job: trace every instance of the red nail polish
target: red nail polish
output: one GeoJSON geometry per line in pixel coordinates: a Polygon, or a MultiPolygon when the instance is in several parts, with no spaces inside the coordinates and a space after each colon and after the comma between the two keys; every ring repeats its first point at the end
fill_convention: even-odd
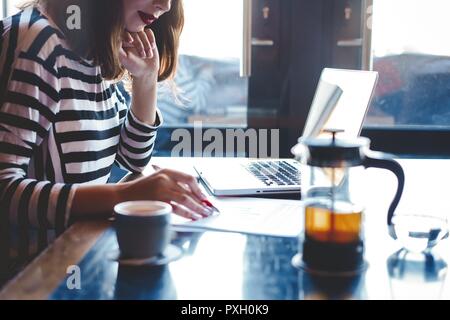
{"type": "Polygon", "coordinates": [[[212,208],[213,207],[212,203],[208,200],[204,199],[206,200],[202,200],[202,203],[212,208]]]}

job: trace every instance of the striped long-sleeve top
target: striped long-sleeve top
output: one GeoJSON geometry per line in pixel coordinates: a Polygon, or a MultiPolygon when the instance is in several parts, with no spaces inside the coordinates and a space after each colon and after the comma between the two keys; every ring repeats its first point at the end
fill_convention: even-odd
{"type": "Polygon", "coordinates": [[[113,163],[132,172],[140,172],[149,162],[153,149],[157,128],[162,121],[158,110],[156,126],[150,126],[139,121],[127,107],[125,99],[115,84],[104,80],[99,67],[76,55],[69,47],[59,29],[36,8],[29,8],[0,22],[0,249],[0,280],[11,266],[6,261],[23,263],[29,257],[46,247],[48,243],[68,226],[73,196],[77,186],[81,184],[102,184],[107,182],[113,163]]]}

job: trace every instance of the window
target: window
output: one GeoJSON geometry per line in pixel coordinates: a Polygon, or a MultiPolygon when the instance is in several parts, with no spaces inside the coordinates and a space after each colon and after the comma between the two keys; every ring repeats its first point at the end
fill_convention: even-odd
{"type": "Polygon", "coordinates": [[[450,2],[446,0],[374,0],[373,11],[373,19],[372,58],[373,69],[379,72],[380,76],[374,100],[367,119],[366,125],[404,128],[450,129],[450,42],[446,41],[450,23],[447,16],[450,11],[450,2]]]}
{"type": "Polygon", "coordinates": [[[184,1],[185,11],[185,27],[180,40],[180,51],[179,68],[175,80],[177,86],[181,92],[178,103],[171,94],[167,94],[167,90],[161,90],[158,104],[164,115],[166,126],[172,127],[189,126],[197,122],[201,122],[203,126],[228,127],[242,127],[247,125],[247,94],[248,90],[247,79],[240,77],[240,61],[242,50],[242,36],[243,4],[242,0],[190,0],[184,1]]]}

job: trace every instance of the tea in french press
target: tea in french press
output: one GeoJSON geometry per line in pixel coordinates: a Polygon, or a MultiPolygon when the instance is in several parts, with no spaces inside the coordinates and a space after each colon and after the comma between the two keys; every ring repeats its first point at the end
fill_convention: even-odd
{"type": "Polygon", "coordinates": [[[363,228],[364,212],[364,197],[360,196],[364,188],[364,179],[361,179],[366,168],[375,167],[389,170],[395,173],[399,182],[396,196],[390,207],[388,215],[388,224],[391,223],[393,213],[400,199],[403,188],[404,180],[403,170],[394,160],[388,159],[381,153],[371,155],[369,150],[370,140],[365,138],[347,139],[338,139],[337,135],[342,130],[325,130],[332,135],[326,138],[301,139],[301,153],[296,155],[302,162],[302,199],[304,203],[304,222],[305,228],[300,245],[301,259],[299,255],[294,258],[294,264],[300,264],[307,269],[332,273],[351,273],[365,269],[364,256],[364,232],[363,228]]]}

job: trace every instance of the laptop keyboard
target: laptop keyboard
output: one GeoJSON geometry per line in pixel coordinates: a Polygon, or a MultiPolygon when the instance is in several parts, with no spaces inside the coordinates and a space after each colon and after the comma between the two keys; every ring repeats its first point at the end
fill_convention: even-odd
{"type": "Polygon", "coordinates": [[[244,165],[245,168],[253,175],[261,181],[268,186],[283,186],[300,185],[300,173],[299,169],[289,163],[285,161],[255,161],[244,165]]]}

